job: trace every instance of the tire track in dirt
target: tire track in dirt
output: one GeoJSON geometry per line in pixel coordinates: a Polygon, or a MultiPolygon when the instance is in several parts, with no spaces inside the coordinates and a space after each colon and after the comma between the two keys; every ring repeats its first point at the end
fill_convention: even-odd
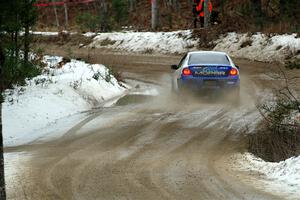
{"type": "MultiPolygon", "coordinates": [[[[27,164],[30,171],[24,171],[21,177],[27,180],[27,184],[23,188],[27,197],[20,195],[20,199],[106,199],[193,199],[210,200],[261,199],[265,200],[276,199],[273,195],[260,191],[249,185],[243,184],[236,178],[236,174],[225,164],[228,158],[234,153],[240,151],[242,142],[231,138],[235,118],[230,118],[234,111],[226,105],[212,105],[205,103],[196,103],[192,101],[191,105],[186,105],[186,102],[174,102],[174,98],[165,93],[161,93],[155,100],[137,105],[131,104],[92,111],[91,115],[68,131],[62,139],[41,144],[31,144],[20,147],[11,148],[11,151],[27,151],[33,153],[32,158],[27,164]],[[100,123],[104,120],[105,124],[100,123]]],[[[149,67],[145,64],[145,70],[137,70],[147,79],[153,79],[154,82],[161,81],[156,75],[162,72],[167,73],[166,69],[159,64],[149,67]]],[[[128,57],[123,70],[132,72],[136,69],[131,66],[132,61],[128,57]]],[[[246,108],[240,116],[251,114],[253,108],[246,108]]],[[[145,63],[151,62],[156,57],[145,57],[145,63]]],[[[244,92],[253,97],[253,88],[244,92]]],[[[253,69],[249,65],[248,70],[255,74],[257,69],[253,69]]],[[[253,83],[249,79],[247,88],[253,83]]],[[[262,87],[260,83],[256,83],[257,87],[262,87]]],[[[167,56],[160,59],[168,60],[167,56]]],[[[166,85],[162,80],[162,85],[166,85]]]]}

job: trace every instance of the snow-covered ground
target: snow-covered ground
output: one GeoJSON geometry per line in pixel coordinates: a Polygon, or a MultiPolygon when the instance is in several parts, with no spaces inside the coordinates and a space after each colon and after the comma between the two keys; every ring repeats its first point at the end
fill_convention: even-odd
{"type": "MultiPolygon", "coordinates": [[[[247,33],[241,34],[232,32],[221,36],[216,41],[212,41],[215,45],[213,50],[226,52],[230,55],[234,57],[266,62],[284,62],[286,58],[300,58],[300,39],[296,34],[272,35],[268,35],[260,33],[252,34],[247,33]]],[[[93,41],[90,45],[90,47],[101,48],[105,48],[129,52],[146,53],[161,53],[166,54],[183,53],[192,50],[197,50],[198,42],[199,40],[192,38],[192,32],[188,30],[184,31],[164,32],[124,32],[102,33],[97,34],[96,36],[91,33],[86,34],[87,37],[95,36],[93,41]]]]}
{"type": "MultiPolygon", "coordinates": [[[[90,47],[101,48],[105,48],[112,49],[129,52],[148,53],[161,53],[165,54],[172,53],[184,53],[190,50],[195,49],[199,41],[192,39],[192,32],[188,30],[183,31],[165,32],[123,32],[101,33],[97,34],[93,41],[90,45],[90,47]]],[[[87,35],[91,35],[90,33],[87,35]]]]}
{"type": "MultiPolygon", "coordinates": [[[[58,36],[60,32],[50,32],[34,31],[29,32],[34,35],[47,36],[58,36]]],[[[74,35],[79,33],[76,32],[71,32],[64,30],[63,29],[62,33],[63,33],[74,35]]],[[[23,33],[25,32],[21,32],[21,35],[25,34],[23,33]]]]}
{"type": "Polygon", "coordinates": [[[26,85],[22,87],[19,86],[5,92],[5,101],[3,105],[3,122],[4,146],[13,146],[25,144],[37,140],[56,137],[63,133],[75,123],[80,121],[84,116],[82,112],[90,109],[95,106],[99,106],[99,104],[115,97],[122,95],[127,90],[113,76],[105,66],[97,64],[92,65],[81,61],[74,60],[61,66],[57,64],[63,59],[59,57],[44,56],[44,60],[47,66],[42,75],[36,77],[27,81],[26,85]],[[64,130],[60,129],[64,126],[64,130]]]}
{"type": "MultiPolygon", "coordinates": [[[[95,48],[104,48],[128,52],[146,53],[150,54],[154,53],[173,54],[179,53],[184,53],[190,50],[194,50],[198,43],[198,40],[192,38],[192,32],[189,30],[181,30],[183,31],[163,32],[144,32],[124,31],[120,32],[100,33],[88,32],[83,34],[83,36],[88,37],[93,37],[93,42],[88,46],[95,48]]],[[[31,33],[34,35],[47,36],[58,36],[60,32],[40,32],[36,31],[31,33]]],[[[70,32],[64,31],[66,33],[70,33],[71,35],[78,34],[75,32],[70,32]]]]}
{"type": "MultiPolygon", "coordinates": [[[[180,30],[182,31],[164,32],[140,32],[128,31],[105,33],[95,33],[89,32],[82,35],[88,37],[93,37],[93,42],[88,46],[94,48],[103,48],[125,52],[146,53],[150,54],[154,53],[171,54],[181,54],[193,50],[201,50],[198,46],[199,40],[192,37],[192,31],[188,30],[180,30]]],[[[285,34],[281,35],[277,34],[269,34],[257,33],[253,34],[249,33],[238,33],[232,32],[220,36],[220,38],[214,41],[211,41],[215,46],[213,50],[226,52],[233,57],[265,62],[279,62],[284,63],[287,58],[300,58],[300,38],[295,34],[285,34]]],[[[58,32],[33,32],[33,34],[38,35],[51,36],[58,35],[58,32]]],[[[70,34],[76,34],[75,32],[70,34]]]]}
{"type": "Polygon", "coordinates": [[[283,63],[286,58],[292,57],[296,58],[300,58],[300,39],[296,34],[274,35],[269,36],[261,33],[257,33],[252,35],[247,33],[243,34],[232,33],[228,33],[220,38],[220,39],[213,42],[216,44],[214,50],[220,51],[224,51],[234,57],[250,59],[251,60],[266,62],[279,62],[283,63]]]}
{"type": "MultiPolygon", "coordinates": [[[[299,200],[300,182],[300,157],[294,157],[278,163],[266,162],[260,159],[249,153],[248,153],[234,155],[229,162],[233,163],[233,168],[237,170],[244,171],[247,173],[255,174],[259,175],[260,180],[259,184],[254,178],[255,183],[252,184],[274,194],[279,195],[287,199],[299,200]]],[[[251,182],[251,177],[247,180],[251,182]]]]}

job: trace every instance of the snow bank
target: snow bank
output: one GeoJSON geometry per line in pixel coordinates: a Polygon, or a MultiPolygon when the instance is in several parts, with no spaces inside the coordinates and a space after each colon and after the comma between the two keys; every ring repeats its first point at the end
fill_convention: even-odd
{"type": "Polygon", "coordinates": [[[213,50],[220,51],[224,51],[234,57],[244,58],[257,61],[268,62],[273,62],[275,61],[280,62],[284,62],[286,58],[293,56],[300,58],[300,38],[297,38],[297,34],[291,34],[267,36],[267,35],[261,33],[257,33],[253,35],[247,34],[228,33],[220,38],[213,43],[217,44],[213,50]]]}
{"type": "Polygon", "coordinates": [[[29,32],[34,35],[51,36],[58,36],[59,34],[59,32],[42,32],[36,31],[34,32],[29,32]]]}
{"type": "MultiPolygon", "coordinates": [[[[216,45],[213,50],[218,51],[223,51],[234,57],[250,59],[251,60],[267,62],[284,62],[286,58],[294,57],[300,58],[300,38],[297,38],[297,34],[273,35],[269,36],[261,33],[249,34],[228,33],[228,34],[222,36],[217,40],[212,42],[216,45]]],[[[184,31],[164,32],[124,32],[102,33],[98,34],[90,45],[90,47],[101,48],[105,48],[129,52],[148,53],[161,53],[165,54],[172,53],[183,53],[192,50],[196,50],[198,43],[197,39],[192,38],[192,32],[188,30],[184,31]]],[[[91,36],[92,34],[88,32],[87,36],[91,36]]]]}
{"type": "MultiPolygon", "coordinates": [[[[137,32],[129,31],[106,33],[98,33],[88,32],[82,35],[88,37],[94,37],[92,42],[88,47],[97,48],[103,48],[120,51],[140,53],[147,53],[149,54],[154,53],[171,54],[184,53],[191,50],[197,50],[199,40],[192,37],[192,31],[188,30],[180,30],[182,31],[164,32],[137,32]]],[[[300,59],[300,39],[296,34],[272,35],[268,35],[260,33],[253,34],[249,33],[240,34],[233,32],[220,36],[220,38],[211,42],[216,45],[212,50],[219,51],[223,51],[234,57],[248,59],[256,61],[269,62],[279,62],[283,63],[286,59],[292,57],[300,59]]],[[[33,32],[33,34],[47,36],[58,35],[58,32],[33,32]]]]}
{"type": "Polygon", "coordinates": [[[63,59],[60,57],[54,57],[46,56],[44,59],[48,66],[43,74],[39,76],[27,81],[26,86],[13,88],[15,89],[5,91],[5,101],[3,105],[3,120],[4,142],[4,146],[13,146],[25,144],[41,138],[49,134],[58,135],[50,130],[56,131],[54,124],[60,124],[64,127],[71,127],[73,122],[77,122],[83,117],[79,115],[80,112],[88,110],[102,102],[123,94],[125,90],[109,72],[109,69],[102,65],[97,64],[91,65],[81,61],[73,60],[59,68],[58,63],[63,59]]]}
{"type": "Polygon", "coordinates": [[[284,196],[285,198],[292,199],[299,199],[300,183],[300,157],[294,157],[278,163],[266,162],[260,159],[249,153],[242,154],[238,154],[232,157],[233,160],[237,160],[236,166],[233,166],[239,170],[253,173],[260,174],[260,178],[261,183],[259,187],[263,186],[267,191],[280,195],[284,196]]]}
{"type": "MultiPolygon", "coordinates": [[[[48,32],[34,31],[30,31],[30,33],[34,35],[47,36],[58,36],[61,32],[66,34],[75,35],[79,33],[75,32],[70,32],[66,30],[64,30],[60,32],[48,32]]],[[[25,32],[21,32],[21,35],[25,34],[23,33],[25,32]]]]}
{"type": "Polygon", "coordinates": [[[191,31],[187,30],[185,31],[163,32],[124,32],[102,33],[98,34],[90,45],[90,47],[101,48],[105,48],[119,50],[128,52],[151,53],[161,53],[165,54],[170,53],[183,53],[194,48],[198,44],[197,40],[191,38],[191,31]]]}

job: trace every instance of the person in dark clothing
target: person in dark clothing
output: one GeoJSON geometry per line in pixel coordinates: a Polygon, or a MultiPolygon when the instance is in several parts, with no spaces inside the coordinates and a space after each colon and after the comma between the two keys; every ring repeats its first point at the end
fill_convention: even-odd
{"type": "Polygon", "coordinates": [[[221,22],[219,18],[219,12],[215,10],[213,10],[211,14],[210,19],[211,24],[220,24],[221,22]]]}
{"type": "Polygon", "coordinates": [[[197,11],[197,7],[200,2],[200,0],[194,0],[193,8],[192,13],[193,11],[193,18],[194,28],[197,28],[197,23],[199,20],[199,16],[200,12],[197,11]]]}

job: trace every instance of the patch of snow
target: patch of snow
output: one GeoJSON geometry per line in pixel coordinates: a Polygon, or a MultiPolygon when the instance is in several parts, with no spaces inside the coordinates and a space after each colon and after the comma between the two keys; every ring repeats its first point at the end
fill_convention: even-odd
{"type": "Polygon", "coordinates": [[[43,138],[51,138],[59,135],[57,125],[59,124],[67,128],[83,117],[80,113],[100,104],[105,101],[122,95],[126,89],[122,87],[105,66],[97,64],[92,65],[81,61],[72,60],[61,67],[56,66],[63,59],[60,57],[45,56],[44,60],[48,67],[46,68],[44,73],[32,79],[27,81],[26,85],[22,87],[16,87],[5,92],[5,101],[3,104],[3,122],[4,146],[15,146],[25,144],[43,138]]]}
{"type": "MultiPolygon", "coordinates": [[[[197,48],[199,40],[192,37],[192,30],[179,30],[181,31],[165,32],[141,32],[127,31],[107,33],[100,33],[88,32],[81,35],[87,37],[93,37],[93,42],[88,46],[94,48],[103,48],[127,52],[144,53],[152,54],[153,53],[172,54],[177,53],[181,54],[192,50],[199,50],[197,48]]],[[[249,34],[251,33],[239,33],[231,32],[220,36],[220,38],[211,42],[216,45],[213,50],[225,52],[234,57],[248,59],[256,61],[269,62],[279,62],[284,63],[286,58],[294,57],[300,59],[300,38],[296,35],[298,34],[268,35],[261,33],[249,34]]],[[[32,32],[33,34],[46,36],[57,35],[60,33],[56,32],[32,32]]],[[[77,34],[72,32],[69,34],[77,34]]]]}
{"type": "Polygon", "coordinates": [[[218,51],[223,51],[229,54],[234,57],[244,58],[257,61],[268,62],[279,62],[283,63],[287,57],[294,56],[300,58],[300,56],[298,53],[300,50],[300,38],[297,37],[297,34],[289,34],[268,36],[261,33],[257,33],[253,35],[247,34],[240,34],[232,32],[223,36],[219,39],[213,42],[217,45],[213,50],[218,51]]]}
{"type": "Polygon", "coordinates": [[[49,68],[56,68],[58,65],[63,59],[63,57],[57,56],[49,56],[47,55],[43,57],[43,62],[48,65],[46,66],[49,68]]]}
{"type": "MultiPolygon", "coordinates": [[[[50,32],[34,31],[30,31],[30,33],[34,35],[49,36],[58,36],[60,32],[50,32]]],[[[74,35],[78,33],[76,32],[70,32],[66,30],[60,31],[63,33],[74,35]]],[[[21,35],[25,34],[23,33],[25,32],[21,32],[21,35]]]]}
{"type": "Polygon", "coordinates": [[[194,49],[197,45],[197,40],[191,38],[191,30],[184,30],[186,31],[162,32],[122,32],[104,33],[100,33],[95,37],[93,42],[90,45],[90,47],[103,48],[114,49],[128,52],[151,53],[165,53],[163,54],[172,53],[183,53],[189,50],[194,49]]]}
{"type": "Polygon", "coordinates": [[[50,36],[58,36],[59,32],[47,32],[33,31],[35,32],[31,32],[31,34],[35,35],[50,36]]]}
{"type": "Polygon", "coordinates": [[[282,123],[287,124],[293,125],[297,125],[300,121],[299,120],[300,114],[298,110],[290,110],[290,113],[286,115],[282,121],[282,123]]]}
{"type": "Polygon", "coordinates": [[[284,161],[276,163],[270,162],[266,162],[261,159],[256,157],[252,154],[248,153],[240,154],[234,155],[231,159],[236,161],[237,166],[233,166],[238,170],[254,173],[252,172],[257,173],[261,175],[259,181],[261,182],[260,185],[264,187],[268,191],[282,196],[286,199],[299,199],[300,181],[300,157],[293,157],[284,161]]]}
{"type": "Polygon", "coordinates": [[[83,36],[88,37],[93,37],[97,35],[97,33],[91,32],[87,32],[83,34],[83,36]]]}

